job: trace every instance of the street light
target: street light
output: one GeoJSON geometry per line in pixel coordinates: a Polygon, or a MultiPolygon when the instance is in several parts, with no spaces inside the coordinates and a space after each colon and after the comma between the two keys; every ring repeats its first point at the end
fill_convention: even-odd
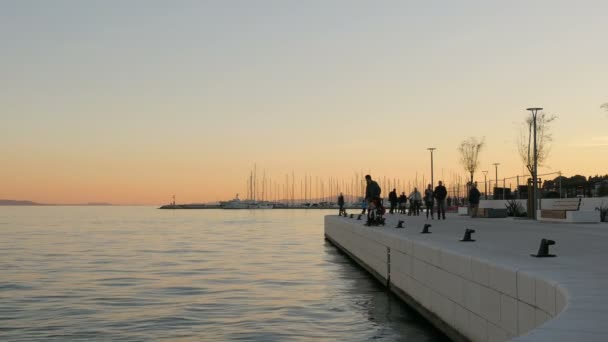
{"type": "Polygon", "coordinates": [[[487,177],[488,171],[486,170],[481,172],[484,174],[484,185],[485,189],[484,194],[485,199],[487,200],[487,189],[488,191],[487,182],[487,177]]]}
{"type": "Polygon", "coordinates": [[[429,150],[431,154],[431,182],[433,188],[435,186],[434,179],[434,174],[433,157],[433,151],[437,149],[433,147],[429,148],[426,149],[429,150]]]}
{"type": "Polygon", "coordinates": [[[537,114],[539,110],[543,110],[543,108],[537,107],[527,108],[527,110],[531,112],[533,119],[533,123],[534,137],[533,135],[534,142],[533,149],[534,157],[533,180],[533,204],[532,208],[533,212],[533,218],[537,220],[537,215],[536,211],[538,206],[537,204],[538,198],[538,194],[537,173],[538,169],[537,142],[537,132],[536,128],[537,122],[537,114]]]}
{"type": "Polygon", "coordinates": [[[495,188],[499,187],[498,186],[498,174],[497,170],[499,165],[501,164],[499,163],[495,163],[493,164],[495,167],[495,188]]]}

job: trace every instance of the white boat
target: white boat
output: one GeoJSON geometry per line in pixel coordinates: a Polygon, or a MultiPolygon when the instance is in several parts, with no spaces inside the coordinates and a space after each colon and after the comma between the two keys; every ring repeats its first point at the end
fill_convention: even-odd
{"type": "Polygon", "coordinates": [[[237,194],[235,198],[229,201],[224,201],[220,202],[220,207],[224,209],[273,209],[273,204],[268,202],[258,202],[250,200],[240,200],[238,194],[237,194]]]}

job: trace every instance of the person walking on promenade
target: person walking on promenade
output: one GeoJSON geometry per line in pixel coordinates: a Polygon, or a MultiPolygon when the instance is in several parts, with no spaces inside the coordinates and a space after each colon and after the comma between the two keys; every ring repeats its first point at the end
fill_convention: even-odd
{"type": "Polygon", "coordinates": [[[434,192],[434,196],[437,202],[437,215],[439,220],[443,217],[444,221],[446,219],[445,214],[446,199],[447,195],[447,190],[445,186],[443,185],[442,181],[439,181],[438,184],[435,188],[434,192]]]}
{"type": "Polygon", "coordinates": [[[405,214],[406,212],[406,207],[407,197],[405,194],[405,192],[402,192],[398,199],[399,207],[399,213],[401,214],[405,214]]]}
{"type": "Polygon", "coordinates": [[[425,189],[424,199],[426,210],[426,217],[428,220],[429,216],[429,212],[432,220],[433,219],[434,219],[433,209],[434,205],[434,194],[431,183],[430,185],[429,183],[426,190],[425,189]]]}
{"type": "Polygon", "coordinates": [[[362,215],[366,214],[367,202],[364,197],[361,201],[362,215]]]}
{"type": "Polygon", "coordinates": [[[478,213],[479,204],[481,195],[480,191],[477,188],[477,184],[473,183],[469,192],[469,200],[471,211],[471,216],[472,218],[476,218],[478,213]]]}
{"type": "Polygon", "coordinates": [[[393,189],[389,194],[389,198],[390,207],[389,214],[393,214],[396,211],[397,207],[398,198],[397,196],[396,189],[393,189]]]}
{"type": "Polygon", "coordinates": [[[419,216],[421,209],[422,196],[421,194],[416,187],[415,187],[413,192],[411,193],[409,197],[410,201],[410,210],[413,211],[413,215],[418,216],[419,216]]]}
{"type": "Polygon", "coordinates": [[[345,203],[344,197],[342,192],[341,192],[338,198],[339,212],[339,216],[343,215],[346,216],[347,214],[344,207],[345,203]]]}
{"type": "Polygon", "coordinates": [[[365,178],[367,184],[366,187],[366,195],[365,200],[367,203],[368,218],[370,215],[370,211],[376,208],[380,205],[380,201],[381,189],[377,182],[372,180],[370,175],[366,175],[365,178]]]}

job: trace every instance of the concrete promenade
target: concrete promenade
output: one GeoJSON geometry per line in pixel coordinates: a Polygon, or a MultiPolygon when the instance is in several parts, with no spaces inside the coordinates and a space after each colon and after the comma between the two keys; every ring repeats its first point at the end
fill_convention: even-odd
{"type": "Polygon", "coordinates": [[[501,219],[472,218],[448,214],[448,220],[428,220],[423,216],[387,215],[386,227],[365,227],[364,219],[330,216],[325,217],[325,237],[343,250],[392,290],[455,340],[488,341],[608,341],[608,224],[581,224],[547,223],[509,218],[501,219]],[[536,254],[542,238],[555,240],[557,244],[550,247],[550,252],[558,256],[553,258],[534,258],[529,254],[536,254]],[[465,228],[475,229],[474,242],[461,242],[465,228]],[[419,234],[425,223],[432,223],[431,234],[419,234]],[[395,229],[398,220],[405,220],[404,229],[395,229]]]}

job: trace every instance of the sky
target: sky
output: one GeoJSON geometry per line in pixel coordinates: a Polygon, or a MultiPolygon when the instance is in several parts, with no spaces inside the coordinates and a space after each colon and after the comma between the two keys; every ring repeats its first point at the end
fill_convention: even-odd
{"type": "Polygon", "coordinates": [[[608,101],[607,1],[225,1],[57,1],[0,0],[0,198],[30,200],[48,203],[110,202],[117,204],[167,204],[175,194],[178,203],[229,200],[236,193],[246,194],[246,183],[253,167],[275,181],[291,174],[348,180],[363,172],[373,176],[411,180],[416,176],[430,178],[429,146],[434,148],[435,179],[465,173],[456,150],[461,141],[471,136],[485,139],[479,170],[495,171],[493,163],[499,163],[499,178],[526,173],[517,152],[517,138],[529,107],[542,107],[559,118],[550,125],[553,138],[550,157],[538,172],[591,175],[608,173],[608,111],[599,107],[608,101]]]}

